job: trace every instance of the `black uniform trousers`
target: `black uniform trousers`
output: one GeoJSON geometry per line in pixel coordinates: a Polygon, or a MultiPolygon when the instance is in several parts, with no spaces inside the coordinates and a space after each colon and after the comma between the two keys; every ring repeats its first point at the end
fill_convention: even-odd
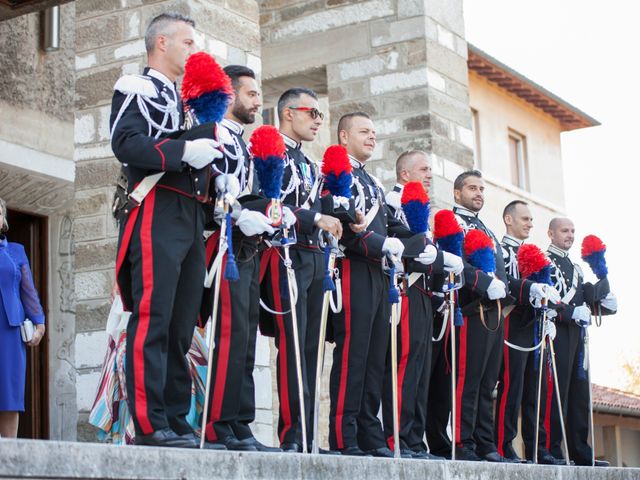
{"type": "MultiPolygon", "coordinates": [[[[255,408],[253,374],[257,321],[259,313],[259,282],[260,260],[256,241],[248,239],[243,241],[239,235],[234,235],[234,251],[240,279],[235,282],[230,282],[221,277],[218,312],[214,338],[215,344],[211,375],[209,414],[206,429],[206,437],[208,441],[215,441],[229,437],[235,437],[242,440],[253,436],[249,427],[255,416],[255,408]]],[[[227,258],[226,253],[221,266],[221,274],[224,275],[227,258]]],[[[209,238],[209,242],[218,243],[218,236],[209,238]]],[[[212,297],[214,292],[212,288],[208,294],[212,297]]]]}
{"type": "MultiPolygon", "coordinates": [[[[495,426],[496,445],[500,454],[510,459],[516,456],[512,443],[517,436],[519,412],[522,416],[521,426],[526,458],[532,460],[535,442],[535,429],[537,409],[537,395],[540,361],[539,349],[532,352],[524,352],[510,348],[505,344],[503,348],[503,360],[500,372],[496,405],[495,426]]],[[[510,343],[527,348],[537,345],[540,341],[540,328],[539,319],[536,319],[537,325],[533,323],[521,325],[518,318],[507,316],[504,323],[504,336],[510,343]]],[[[545,357],[542,382],[538,448],[539,455],[546,452],[547,435],[544,423],[547,401],[547,383],[549,379],[548,349],[545,345],[545,357]]]]}
{"type": "Polygon", "coordinates": [[[365,450],[384,447],[386,443],[382,426],[377,416],[380,406],[390,330],[390,305],[388,301],[389,279],[384,274],[380,265],[360,260],[344,258],[340,267],[342,283],[343,308],[340,313],[332,315],[332,325],[335,341],[332,369],[330,375],[330,394],[329,443],[332,450],[358,446],[365,450]]]}
{"type": "MultiPolygon", "coordinates": [[[[420,445],[424,432],[425,426],[422,420],[424,414],[416,415],[420,406],[426,406],[427,396],[426,387],[430,369],[433,326],[433,319],[430,299],[425,290],[418,285],[413,285],[401,297],[400,321],[397,327],[398,333],[398,361],[397,366],[399,426],[401,448],[422,449],[420,445]],[[420,432],[416,439],[416,430],[420,432]]],[[[389,354],[386,365],[382,401],[384,430],[389,448],[393,449],[393,410],[391,356],[391,347],[389,347],[389,354]]],[[[422,277],[415,283],[423,283],[422,277]]]]}
{"type": "MultiPolygon", "coordinates": [[[[312,438],[313,412],[318,344],[323,295],[323,279],[326,268],[322,252],[318,249],[300,248],[290,248],[290,256],[295,274],[297,287],[296,311],[302,375],[306,427],[308,447],[310,447],[312,438]]],[[[276,374],[279,400],[278,436],[281,444],[290,443],[302,444],[302,433],[292,318],[290,314],[275,315],[275,343],[278,350],[276,360],[277,370],[276,374]]],[[[286,269],[281,258],[271,251],[267,295],[270,307],[280,313],[291,309],[286,269]]]]}
{"type": "MultiPolygon", "coordinates": [[[[451,458],[451,441],[447,431],[451,410],[451,354],[450,327],[447,319],[438,314],[434,318],[434,330],[439,332],[443,322],[447,322],[446,330],[443,338],[438,342],[432,342],[432,349],[430,375],[428,379],[426,410],[423,406],[418,412],[426,417],[424,421],[426,437],[430,453],[436,455],[451,458]]],[[[421,432],[416,432],[415,437],[421,436],[421,432]]]]}
{"type": "Polygon", "coordinates": [[[118,282],[124,303],[132,312],[127,329],[126,362],[126,378],[128,402],[137,434],[147,435],[162,428],[170,427],[179,435],[193,431],[185,419],[191,404],[191,377],[186,355],[191,345],[201,298],[205,271],[204,267],[203,214],[200,204],[194,199],[157,186],[146,197],[140,206],[131,212],[124,227],[118,254],[118,282]]]}
{"type": "MultiPolygon", "coordinates": [[[[569,455],[574,462],[579,465],[591,464],[592,447],[588,444],[589,432],[589,382],[587,372],[585,368],[585,330],[572,323],[566,323],[558,322],[557,327],[557,333],[554,343],[561,401],[567,429],[567,436],[569,455]]],[[[557,458],[564,458],[563,452],[561,448],[562,438],[557,402],[553,400],[551,411],[549,435],[550,439],[548,447],[552,455],[557,458]]]]}
{"type": "MultiPolygon", "coordinates": [[[[492,393],[497,383],[502,356],[503,336],[503,326],[502,321],[495,332],[491,332],[482,324],[479,315],[464,316],[464,326],[456,327],[457,349],[456,417],[456,446],[469,448],[481,456],[496,451],[493,428],[493,404],[492,393]]],[[[485,311],[486,322],[490,328],[496,325],[496,309],[485,311]]]]}

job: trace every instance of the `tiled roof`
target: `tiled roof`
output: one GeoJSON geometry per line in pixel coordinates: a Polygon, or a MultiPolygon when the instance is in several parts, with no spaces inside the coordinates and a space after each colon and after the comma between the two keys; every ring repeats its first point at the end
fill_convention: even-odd
{"type": "Polygon", "coordinates": [[[599,122],[577,108],[491,56],[473,45],[468,43],[468,69],[472,71],[509,92],[556,119],[562,126],[563,131],[567,131],[582,128],[599,125],[599,122]]]}
{"type": "Polygon", "coordinates": [[[593,400],[594,410],[603,413],[609,413],[632,416],[640,417],[640,396],[632,393],[608,387],[593,384],[593,400]]]}

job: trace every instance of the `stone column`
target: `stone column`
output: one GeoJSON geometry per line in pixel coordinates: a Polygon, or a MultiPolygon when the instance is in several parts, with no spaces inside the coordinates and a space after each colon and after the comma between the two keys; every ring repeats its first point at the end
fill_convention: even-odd
{"type": "MultiPolygon", "coordinates": [[[[163,12],[176,11],[196,19],[197,45],[212,54],[224,65],[231,63],[247,64],[260,73],[260,47],[257,3],[252,0],[155,0],[85,0],[76,4],[76,51],[75,66],[77,78],[75,92],[76,106],[75,113],[76,207],[73,218],[73,245],[75,253],[74,281],[77,301],[76,308],[75,368],[77,372],[77,400],[80,417],[78,424],[78,438],[95,442],[96,431],[86,423],[93,401],[107,339],[104,330],[110,306],[110,292],[113,284],[117,236],[117,227],[111,216],[110,206],[115,183],[120,167],[111,150],[109,139],[109,119],[113,85],[122,74],[141,72],[146,63],[144,36],[146,26],[153,17],[163,12]]],[[[270,423],[267,435],[270,441],[270,423]]]]}

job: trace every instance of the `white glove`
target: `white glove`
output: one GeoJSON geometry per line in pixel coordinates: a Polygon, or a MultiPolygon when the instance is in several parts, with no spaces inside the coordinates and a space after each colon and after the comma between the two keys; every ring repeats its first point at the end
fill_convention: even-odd
{"type": "Polygon", "coordinates": [[[504,283],[500,280],[494,278],[491,282],[487,290],[487,295],[490,300],[495,300],[500,299],[506,297],[506,287],[504,283]]]}
{"type": "Polygon", "coordinates": [[[415,261],[427,266],[432,264],[435,260],[437,256],[437,249],[432,245],[430,244],[425,247],[424,251],[419,254],[415,259],[415,261]]]}
{"type": "Polygon", "coordinates": [[[182,157],[182,161],[188,164],[195,169],[199,169],[203,168],[209,164],[215,159],[222,158],[223,154],[217,147],[219,146],[218,142],[212,139],[206,139],[202,138],[185,142],[184,152],[182,157]]]}
{"type": "Polygon", "coordinates": [[[549,337],[552,341],[555,339],[556,335],[556,328],[555,323],[551,321],[547,321],[545,324],[544,329],[544,335],[549,337]]]}
{"type": "Polygon", "coordinates": [[[252,236],[264,233],[273,234],[275,229],[271,225],[270,219],[260,212],[243,209],[241,212],[236,224],[245,236],[252,236]]]}
{"type": "Polygon", "coordinates": [[[216,177],[215,182],[215,188],[218,193],[223,193],[226,202],[232,205],[240,193],[240,185],[238,180],[236,176],[231,174],[223,174],[216,177]]]}
{"type": "Polygon", "coordinates": [[[535,283],[531,286],[530,293],[530,301],[532,305],[536,308],[541,308],[542,304],[542,299],[545,299],[553,303],[560,303],[560,296],[556,289],[547,284],[539,283],[535,283]]]}
{"type": "Polygon", "coordinates": [[[574,319],[577,325],[581,327],[588,327],[591,323],[591,312],[588,306],[584,305],[579,306],[575,307],[572,315],[572,319],[574,319]]]}
{"type": "Polygon", "coordinates": [[[385,254],[390,254],[399,258],[401,257],[404,250],[404,245],[398,238],[387,237],[383,244],[382,249],[385,254]]]}
{"type": "Polygon", "coordinates": [[[456,275],[460,275],[464,269],[464,265],[462,260],[459,256],[452,254],[448,252],[443,252],[444,266],[444,270],[448,272],[452,272],[456,275]]]}
{"type": "Polygon", "coordinates": [[[334,210],[338,209],[338,208],[342,207],[346,210],[350,209],[349,208],[349,199],[345,197],[339,196],[333,196],[333,206],[334,210]]]}
{"type": "Polygon", "coordinates": [[[557,316],[557,311],[552,309],[548,309],[546,314],[546,318],[549,320],[555,319],[557,316]]]}
{"type": "Polygon", "coordinates": [[[610,292],[605,298],[600,301],[602,307],[615,312],[618,308],[617,298],[614,294],[610,292]]]}
{"type": "Polygon", "coordinates": [[[286,227],[289,228],[293,226],[297,222],[297,218],[293,212],[292,213],[291,209],[285,206],[284,208],[283,206],[283,221],[286,227]]]}

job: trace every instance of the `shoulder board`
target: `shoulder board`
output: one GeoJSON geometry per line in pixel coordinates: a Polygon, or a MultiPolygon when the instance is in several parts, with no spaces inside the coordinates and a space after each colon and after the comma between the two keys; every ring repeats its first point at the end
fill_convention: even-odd
{"type": "Polygon", "coordinates": [[[226,145],[234,146],[235,145],[233,140],[231,131],[224,125],[219,122],[216,126],[216,132],[218,136],[218,140],[222,143],[226,145]]]}
{"type": "Polygon", "coordinates": [[[120,77],[114,86],[114,89],[124,94],[132,94],[145,96],[151,98],[155,98],[159,95],[156,88],[150,77],[139,75],[125,75],[120,77]]]}
{"type": "Polygon", "coordinates": [[[400,193],[395,191],[390,191],[386,196],[386,202],[388,205],[396,210],[400,209],[402,207],[400,193]]]}

